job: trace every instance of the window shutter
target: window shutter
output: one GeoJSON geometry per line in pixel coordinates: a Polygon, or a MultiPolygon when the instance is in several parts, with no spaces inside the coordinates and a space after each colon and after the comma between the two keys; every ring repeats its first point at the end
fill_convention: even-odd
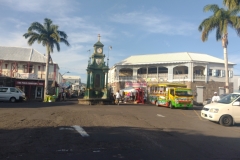
{"type": "Polygon", "coordinates": [[[209,75],[207,73],[207,69],[204,70],[204,75],[209,75]]]}
{"type": "Polygon", "coordinates": [[[221,70],[221,77],[225,77],[225,70],[221,70]]]}
{"type": "Polygon", "coordinates": [[[231,77],[232,79],[233,75],[233,71],[229,71],[229,77],[231,77]]]}
{"type": "Polygon", "coordinates": [[[212,73],[215,78],[217,75],[216,76],[217,72],[216,70],[212,70],[213,73],[212,73]]]}

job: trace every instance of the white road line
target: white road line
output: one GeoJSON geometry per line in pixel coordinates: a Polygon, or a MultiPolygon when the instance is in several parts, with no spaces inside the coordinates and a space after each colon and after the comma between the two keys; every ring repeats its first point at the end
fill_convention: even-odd
{"type": "Polygon", "coordinates": [[[162,117],[166,117],[162,115],[160,115],[162,114],[157,114],[157,116],[162,117]]]}
{"type": "Polygon", "coordinates": [[[82,137],[88,137],[89,136],[85,130],[81,127],[76,125],[73,125],[75,126],[71,126],[80,134],[81,134],[82,137]]]}
{"type": "Polygon", "coordinates": [[[75,130],[72,128],[65,128],[61,127],[61,128],[58,129],[60,130],[75,130]]]}

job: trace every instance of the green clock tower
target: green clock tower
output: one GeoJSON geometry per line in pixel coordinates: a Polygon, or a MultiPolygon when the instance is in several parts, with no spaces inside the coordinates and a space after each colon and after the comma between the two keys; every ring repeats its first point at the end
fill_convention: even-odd
{"type": "Polygon", "coordinates": [[[104,60],[105,56],[105,54],[103,54],[103,49],[104,45],[100,42],[100,35],[98,35],[98,40],[93,46],[94,50],[90,58],[89,58],[87,70],[87,84],[85,92],[84,97],[83,99],[79,99],[79,104],[90,104],[88,105],[95,104],[109,104],[111,103],[110,96],[110,89],[108,86],[108,74],[109,68],[106,64],[104,60]]]}

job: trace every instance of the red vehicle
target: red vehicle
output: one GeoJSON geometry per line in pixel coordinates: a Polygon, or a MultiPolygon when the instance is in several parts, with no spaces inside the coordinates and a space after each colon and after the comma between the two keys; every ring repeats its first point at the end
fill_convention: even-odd
{"type": "Polygon", "coordinates": [[[134,90],[136,90],[135,96],[135,100],[134,103],[139,103],[144,104],[144,90],[143,90],[139,88],[134,90]]]}

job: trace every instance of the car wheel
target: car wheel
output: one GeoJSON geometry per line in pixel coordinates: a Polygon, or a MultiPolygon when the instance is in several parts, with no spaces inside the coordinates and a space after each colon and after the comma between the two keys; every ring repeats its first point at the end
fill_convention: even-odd
{"type": "Polygon", "coordinates": [[[219,123],[224,126],[231,126],[233,124],[233,120],[231,116],[227,115],[223,115],[220,119],[219,123]]]}
{"type": "Polygon", "coordinates": [[[170,101],[169,104],[169,108],[172,109],[174,108],[172,104],[171,103],[170,101]]]}
{"type": "Polygon", "coordinates": [[[12,97],[10,98],[10,102],[14,103],[15,101],[16,103],[16,98],[12,97]]]}

